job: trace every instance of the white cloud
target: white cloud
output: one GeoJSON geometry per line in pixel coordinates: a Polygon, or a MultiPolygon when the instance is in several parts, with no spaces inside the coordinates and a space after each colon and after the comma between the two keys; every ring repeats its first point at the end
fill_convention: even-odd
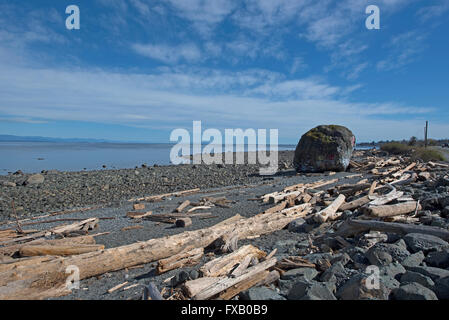
{"type": "Polygon", "coordinates": [[[420,54],[425,48],[424,40],[425,40],[427,35],[420,32],[420,30],[413,30],[392,37],[387,47],[391,49],[391,53],[387,58],[382,60],[377,63],[377,69],[383,71],[388,71],[401,68],[417,60],[420,54]]]}
{"type": "Polygon", "coordinates": [[[339,98],[348,88],[335,87],[315,79],[299,79],[292,81],[283,81],[281,75],[262,70],[234,73],[217,71],[185,70],[181,73],[168,70],[164,73],[154,74],[125,74],[96,70],[83,70],[27,69],[2,65],[4,72],[0,76],[0,83],[3,93],[0,99],[0,113],[9,117],[29,119],[90,121],[163,129],[190,126],[192,120],[203,120],[208,127],[227,128],[243,127],[250,128],[279,128],[283,139],[296,139],[301,131],[321,123],[334,123],[346,125],[367,139],[387,138],[386,132],[395,132],[388,138],[401,137],[409,134],[417,121],[415,116],[432,114],[432,108],[405,106],[395,103],[356,103],[339,98]],[[404,119],[398,122],[378,118],[387,115],[401,115],[404,119]],[[251,93],[250,88],[257,88],[251,93]],[[394,123],[394,130],[389,127],[394,123]]]}
{"type": "Polygon", "coordinates": [[[172,64],[177,63],[182,60],[190,62],[198,61],[201,57],[201,52],[195,44],[184,44],[176,46],[163,45],[143,44],[134,44],[132,47],[133,50],[139,54],[147,57],[161,61],[165,63],[172,64]]]}

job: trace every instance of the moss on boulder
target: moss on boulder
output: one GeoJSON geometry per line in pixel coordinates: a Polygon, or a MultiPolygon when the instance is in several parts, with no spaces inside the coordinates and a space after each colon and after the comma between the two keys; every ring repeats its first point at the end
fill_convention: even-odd
{"type": "Polygon", "coordinates": [[[355,144],[355,137],[351,131],[344,126],[336,125],[321,125],[310,130],[302,136],[295,150],[294,165],[298,172],[312,172],[335,171],[345,171],[349,164],[355,144]]]}

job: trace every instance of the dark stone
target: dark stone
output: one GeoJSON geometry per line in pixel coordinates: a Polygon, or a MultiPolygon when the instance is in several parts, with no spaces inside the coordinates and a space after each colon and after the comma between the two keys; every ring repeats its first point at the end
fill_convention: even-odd
{"type": "Polygon", "coordinates": [[[401,262],[410,255],[410,252],[407,250],[405,242],[402,239],[397,242],[392,244],[388,243],[378,243],[369,249],[372,250],[378,250],[383,251],[387,253],[392,257],[393,261],[396,261],[401,262]]]}
{"type": "Polygon", "coordinates": [[[314,228],[313,225],[308,224],[303,218],[299,218],[289,223],[288,228],[288,230],[291,232],[302,233],[307,233],[313,229],[314,228]]]}
{"type": "Polygon", "coordinates": [[[242,300],[286,300],[286,299],[275,291],[269,288],[263,286],[261,287],[255,287],[251,288],[244,292],[243,292],[239,295],[242,300]]]}
{"type": "Polygon", "coordinates": [[[308,282],[310,281],[302,280],[295,283],[289,292],[288,297],[289,300],[337,300],[333,293],[335,287],[331,284],[321,283],[314,281],[308,282]]]}
{"type": "Polygon", "coordinates": [[[436,294],[439,299],[449,300],[449,277],[445,277],[437,280],[435,285],[434,290],[436,294]]]}
{"type": "Polygon", "coordinates": [[[299,172],[345,171],[349,164],[355,144],[355,138],[352,132],[348,129],[342,126],[332,125],[321,125],[309,131],[302,136],[296,148],[293,162],[295,169],[299,172]]]}
{"type": "Polygon", "coordinates": [[[431,290],[418,283],[411,283],[404,285],[399,288],[392,290],[392,296],[397,300],[438,300],[436,294],[431,290]]]}
{"type": "Polygon", "coordinates": [[[420,273],[431,278],[433,281],[437,281],[439,279],[446,278],[444,277],[449,277],[449,270],[442,269],[433,267],[423,266],[420,266],[416,267],[407,267],[407,271],[408,270],[420,273]]]}
{"type": "Polygon", "coordinates": [[[318,274],[318,272],[313,268],[298,268],[296,269],[292,269],[287,271],[283,274],[281,275],[281,279],[286,280],[291,280],[299,277],[303,277],[305,279],[310,281],[311,280],[315,278],[318,274]]]}
{"type": "Polygon", "coordinates": [[[404,240],[410,250],[414,253],[419,251],[423,251],[425,253],[432,251],[436,251],[445,248],[449,248],[449,243],[435,236],[430,235],[426,234],[415,233],[411,233],[404,236],[404,240]]]}
{"type": "Polygon", "coordinates": [[[189,274],[191,280],[194,280],[198,278],[199,276],[199,272],[196,270],[191,270],[189,274]]]}
{"type": "Polygon", "coordinates": [[[401,284],[414,283],[412,282],[418,283],[432,290],[435,284],[433,280],[429,277],[417,272],[409,271],[406,272],[406,273],[401,276],[400,280],[401,284]]]}
{"type": "Polygon", "coordinates": [[[366,282],[369,275],[360,273],[355,275],[345,283],[338,289],[336,294],[337,298],[344,300],[388,300],[388,298],[390,291],[380,280],[378,288],[372,288],[367,286],[366,282]]]}
{"type": "Polygon", "coordinates": [[[420,265],[424,261],[425,257],[424,253],[422,251],[418,251],[420,252],[415,253],[404,259],[401,263],[404,267],[416,267],[420,265]]]}
{"type": "Polygon", "coordinates": [[[426,264],[432,267],[443,268],[448,268],[449,266],[449,249],[445,249],[441,251],[438,251],[430,252],[425,259],[426,264]]]}
{"type": "Polygon", "coordinates": [[[387,252],[375,246],[371,248],[366,252],[366,257],[372,265],[381,266],[389,265],[393,260],[391,255],[387,252]]]}

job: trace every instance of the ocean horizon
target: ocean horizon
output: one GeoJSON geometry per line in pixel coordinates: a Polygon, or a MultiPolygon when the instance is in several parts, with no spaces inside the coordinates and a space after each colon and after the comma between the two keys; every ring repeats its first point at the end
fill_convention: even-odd
{"type": "MultiPolygon", "coordinates": [[[[20,170],[25,173],[34,173],[46,170],[72,171],[95,170],[102,170],[104,165],[108,169],[129,169],[142,166],[144,164],[148,166],[159,165],[170,165],[170,152],[175,143],[131,143],[109,142],[61,142],[11,141],[7,142],[0,142],[0,175],[7,175],[8,173],[20,170]]],[[[297,145],[283,144],[278,145],[278,151],[289,150],[294,150],[297,145]]],[[[246,152],[248,149],[248,145],[236,147],[243,148],[246,152]]],[[[203,148],[208,143],[203,143],[203,148]]],[[[235,152],[236,146],[233,147],[235,152]]]]}

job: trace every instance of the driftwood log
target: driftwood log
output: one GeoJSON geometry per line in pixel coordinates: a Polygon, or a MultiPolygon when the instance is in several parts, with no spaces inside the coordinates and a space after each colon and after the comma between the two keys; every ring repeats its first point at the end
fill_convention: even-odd
{"type": "Polygon", "coordinates": [[[348,237],[361,233],[369,231],[373,231],[388,232],[404,235],[410,233],[419,233],[431,235],[438,237],[446,241],[449,241],[449,231],[438,227],[420,225],[406,224],[401,223],[377,221],[366,220],[346,220],[332,236],[333,237],[337,236],[348,237]]]}
{"type": "Polygon", "coordinates": [[[218,238],[226,233],[237,232],[240,238],[266,234],[282,229],[301,214],[301,211],[292,213],[276,213],[256,216],[245,219],[238,215],[206,229],[184,232],[179,234],[132,244],[74,256],[57,258],[47,260],[43,259],[30,265],[24,265],[16,264],[14,269],[0,272],[0,299],[41,299],[63,295],[69,293],[65,284],[67,277],[66,271],[69,266],[76,266],[79,270],[80,280],[109,272],[147,263],[170,257],[185,250],[209,246],[218,238]]]}
{"type": "Polygon", "coordinates": [[[372,206],[366,207],[366,213],[371,216],[378,217],[389,217],[403,215],[420,210],[422,206],[418,202],[414,201],[405,202],[391,205],[372,206]]]}

